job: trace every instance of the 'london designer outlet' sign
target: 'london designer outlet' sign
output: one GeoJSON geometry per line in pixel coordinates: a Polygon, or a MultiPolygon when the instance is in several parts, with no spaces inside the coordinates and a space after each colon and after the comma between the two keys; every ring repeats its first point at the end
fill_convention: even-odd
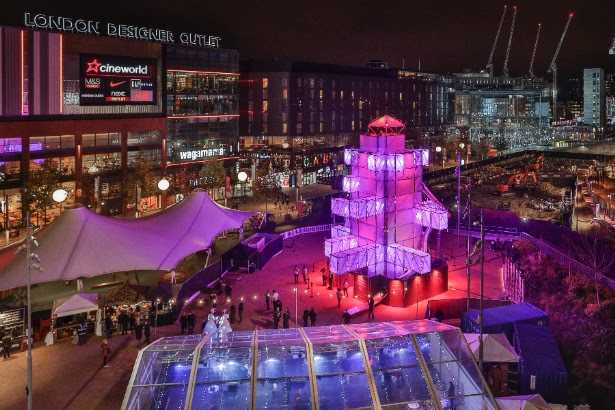
{"type": "Polygon", "coordinates": [[[53,16],[42,13],[36,13],[24,12],[24,25],[29,28],[64,32],[105,36],[158,42],[169,44],[177,44],[189,46],[219,48],[221,37],[213,35],[184,32],[176,32],[164,29],[122,24],[100,22],[95,20],[69,18],[71,17],[53,16]]]}

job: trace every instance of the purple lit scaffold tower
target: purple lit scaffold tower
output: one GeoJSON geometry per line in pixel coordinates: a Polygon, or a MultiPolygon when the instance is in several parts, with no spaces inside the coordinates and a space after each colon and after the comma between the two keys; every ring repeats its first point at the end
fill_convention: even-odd
{"type": "Polygon", "coordinates": [[[431,230],[445,230],[448,225],[448,212],[423,183],[422,176],[423,167],[429,164],[429,151],[425,149],[405,149],[404,124],[395,118],[386,115],[371,122],[368,127],[368,133],[360,135],[360,149],[346,149],[344,155],[345,164],[351,168],[351,173],[343,179],[343,188],[346,197],[332,198],[331,208],[334,222],[331,229],[331,238],[325,241],[325,254],[329,259],[330,270],[337,275],[353,274],[355,295],[361,296],[361,288],[367,288],[369,293],[374,293],[374,283],[388,291],[384,302],[395,306],[405,306],[418,299],[418,295],[408,295],[415,290],[422,292],[420,300],[447,290],[447,272],[442,273],[442,269],[432,271],[432,260],[427,246],[431,230]],[[428,279],[421,284],[413,282],[416,277],[428,279]],[[342,225],[337,217],[344,217],[342,225]]]}

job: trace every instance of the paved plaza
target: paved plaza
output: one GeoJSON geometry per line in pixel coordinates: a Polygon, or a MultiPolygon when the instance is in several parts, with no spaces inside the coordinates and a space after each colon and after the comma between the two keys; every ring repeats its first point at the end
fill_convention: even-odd
{"type": "MultiPolygon", "coordinates": [[[[111,367],[101,368],[100,338],[92,337],[86,345],[78,346],[65,342],[49,347],[38,346],[34,350],[34,407],[48,409],[119,409],[139,347],[133,336],[117,336],[111,339],[112,353],[111,367]]],[[[320,269],[326,262],[323,252],[324,234],[311,234],[288,240],[282,252],[276,256],[260,271],[250,274],[229,274],[223,279],[232,286],[232,300],[228,304],[224,297],[218,296],[218,310],[227,308],[241,297],[245,299],[244,320],[235,329],[267,328],[272,326],[271,311],[265,310],[264,295],[267,290],[278,290],[284,309],[289,308],[291,313],[291,326],[295,326],[294,319],[295,302],[293,268],[297,264],[310,266],[311,278],[315,285],[313,295],[301,283],[297,300],[300,323],[303,310],[312,307],[317,311],[317,325],[340,324],[343,310],[358,302],[351,296],[342,300],[342,308],[338,309],[334,291],[330,291],[321,285],[320,269]]],[[[15,353],[9,360],[0,362],[0,396],[4,399],[0,403],[0,410],[25,407],[25,352],[15,353]]],[[[449,261],[449,291],[436,298],[465,298],[466,281],[463,250],[463,237],[458,248],[456,236],[444,234],[442,238],[442,251],[446,257],[451,258],[451,251],[457,250],[449,261]]],[[[377,306],[375,313],[376,321],[422,318],[426,307],[426,302],[404,308],[377,306]]],[[[501,298],[502,292],[498,256],[488,251],[486,255],[485,295],[489,298],[501,298]]],[[[210,307],[205,303],[201,305],[195,305],[198,330],[210,307]]],[[[180,333],[177,324],[158,328],[158,336],[171,336],[180,333]]],[[[475,265],[472,270],[472,293],[476,296],[479,291],[479,268],[475,265]]],[[[352,319],[352,323],[367,321],[367,312],[352,319]]]]}

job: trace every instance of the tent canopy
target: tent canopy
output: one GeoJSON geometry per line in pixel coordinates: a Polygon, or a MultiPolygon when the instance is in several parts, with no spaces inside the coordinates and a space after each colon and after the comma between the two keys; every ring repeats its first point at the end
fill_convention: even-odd
{"type": "MultiPolygon", "coordinates": [[[[498,333],[496,334],[483,334],[483,361],[487,363],[518,363],[520,358],[506,337],[506,335],[502,333],[498,333]]],[[[474,355],[476,360],[478,360],[479,354],[479,334],[473,333],[463,333],[474,355]]]]}
{"type": "Polygon", "coordinates": [[[542,397],[540,394],[534,394],[530,395],[508,396],[503,397],[499,397],[496,399],[501,410],[551,410],[552,408],[542,397]]]}
{"type": "MultiPolygon", "coordinates": [[[[483,314],[483,327],[490,327],[519,322],[543,319],[547,318],[546,312],[529,303],[522,303],[518,304],[515,304],[484,309],[483,314]]],[[[474,309],[472,309],[465,314],[472,320],[478,321],[479,311],[474,309]]]]}
{"type": "Polygon", "coordinates": [[[93,311],[98,309],[97,299],[98,295],[95,293],[78,293],[66,298],[55,300],[53,306],[53,316],[62,317],[93,311]]]}
{"type": "MultiPolygon", "coordinates": [[[[84,207],[67,210],[50,225],[36,236],[40,246],[35,251],[40,257],[42,272],[32,272],[32,284],[63,280],[72,280],[83,277],[93,277],[109,273],[142,270],[172,270],[186,256],[209,247],[217,235],[223,231],[240,228],[253,213],[228,209],[217,204],[204,192],[195,192],[182,202],[158,214],[138,219],[123,219],[101,216],[84,207]]],[[[26,285],[25,264],[25,252],[20,252],[0,274],[0,291],[26,285]]]]}

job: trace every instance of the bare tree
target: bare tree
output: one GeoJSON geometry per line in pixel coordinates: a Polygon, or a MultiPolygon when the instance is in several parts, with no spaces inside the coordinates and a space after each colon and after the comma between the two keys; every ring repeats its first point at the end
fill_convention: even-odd
{"type": "Polygon", "coordinates": [[[596,303],[600,305],[599,283],[601,277],[605,276],[610,270],[615,262],[615,241],[610,237],[609,233],[604,227],[594,224],[586,235],[575,235],[570,242],[574,257],[582,263],[588,266],[592,269],[594,282],[596,303]]]}

